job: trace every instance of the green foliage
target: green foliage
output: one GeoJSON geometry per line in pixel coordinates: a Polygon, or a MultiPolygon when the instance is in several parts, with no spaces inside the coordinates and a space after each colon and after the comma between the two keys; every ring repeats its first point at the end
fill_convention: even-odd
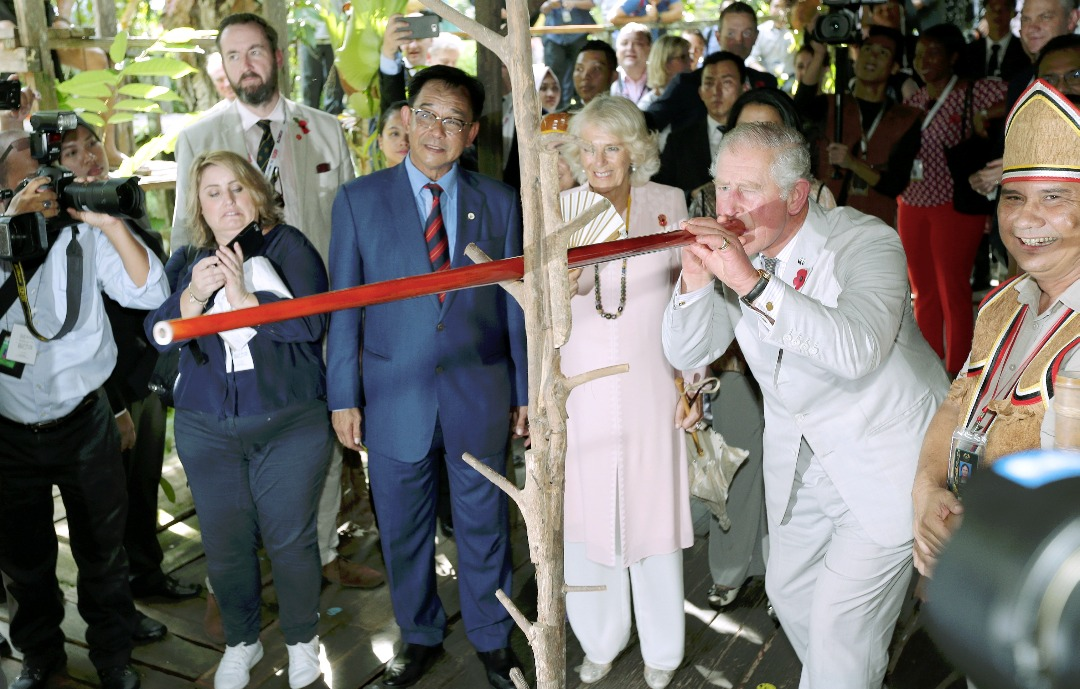
{"type": "Polygon", "coordinates": [[[343,81],[358,92],[349,97],[348,105],[361,119],[377,116],[377,102],[370,90],[378,72],[382,38],[390,15],[402,12],[407,0],[363,0],[363,11],[354,11],[344,33],[344,42],[339,50],[336,65],[343,81]]]}
{"type": "Polygon", "coordinates": [[[116,66],[108,69],[84,71],[57,85],[62,107],[79,112],[90,123],[98,127],[132,121],[135,113],[162,113],[160,103],[180,100],[179,96],[169,87],[130,81],[142,77],[161,77],[175,80],[197,71],[193,66],[170,55],[152,55],[156,53],[179,53],[194,49],[192,39],[212,36],[213,32],[183,28],[166,32],[158,41],[134,58],[127,58],[128,37],[126,32],[120,32],[113,41],[108,53],[116,66]]]}

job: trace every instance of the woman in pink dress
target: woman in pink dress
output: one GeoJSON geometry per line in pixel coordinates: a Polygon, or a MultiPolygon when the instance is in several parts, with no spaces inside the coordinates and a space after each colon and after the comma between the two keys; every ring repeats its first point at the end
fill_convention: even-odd
{"type": "MultiPolygon", "coordinates": [[[[679,251],[664,251],[611,262],[572,273],[572,336],[562,350],[562,369],[568,376],[615,364],[628,363],[630,372],[597,380],[575,389],[568,402],[565,529],[565,575],[569,585],[605,585],[606,591],[568,593],[567,606],[570,623],[587,656],[579,672],[583,683],[593,683],[605,676],[630,639],[632,602],[648,686],[658,689],[667,686],[683,659],[685,622],[683,606],[682,549],[693,543],[683,428],[691,428],[701,414],[696,410],[683,419],[673,381],[678,374],[663,357],[659,324],[680,273],[679,251]]],[[[577,178],[586,184],[563,194],[589,190],[606,198],[625,221],[630,237],[672,231],[688,215],[682,190],[648,182],[660,165],[654,136],[647,131],[642,113],[629,100],[600,95],[571,120],[569,132],[578,142],[563,149],[577,178]]]]}

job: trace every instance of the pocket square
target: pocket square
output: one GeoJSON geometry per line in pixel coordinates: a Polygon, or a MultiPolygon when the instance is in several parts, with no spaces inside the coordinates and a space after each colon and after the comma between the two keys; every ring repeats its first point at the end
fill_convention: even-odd
{"type": "Polygon", "coordinates": [[[329,172],[331,168],[329,162],[319,163],[316,167],[316,173],[324,173],[329,172]]]}

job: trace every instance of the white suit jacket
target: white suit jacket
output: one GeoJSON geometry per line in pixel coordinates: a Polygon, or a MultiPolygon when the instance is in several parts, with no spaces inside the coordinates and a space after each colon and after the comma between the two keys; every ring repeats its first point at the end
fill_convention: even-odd
{"type": "Polygon", "coordinates": [[[779,524],[787,508],[801,442],[804,437],[851,511],[871,538],[885,547],[911,541],[913,512],[910,494],[924,432],[949,387],[942,365],[917,329],[911,309],[905,255],[896,232],[873,217],[846,207],[825,211],[812,202],[793,255],[783,268],[784,296],[774,325],[746,306],[727,288],[678,309],[674,299],[663,320],[665,354],[676,368],[691,368],[716,360],[735,336],[763,393],[765,405],[764,467],[767,509],[771,526],[779,524]],[[799,269],[808,271],[800,291],[791,286],[799,269]]]}
{"type": "MultiPolygon", "coordinates": [[[[296,194],[300,209],[286,208],[286,222],[294,225],[306,235],[327,262],[331,231],[331,212],[333,201],[340,186],[355,177],[353,163],[338,120],[332,115],[289,100],[285,99],[285,122],[287,129],[282,140],[289,148],[290,159],[294,167],[294,178],[301,187],[296,194]],[[308,129],[307,133],[302,132],[297,120],[304,120],[308,129]]],[[[249,156],[236,101],[211,111],[180,133],[175,149],[177,168],[176,201],[170,247],[175,249],[188,243],[189,234],[184,221],[189,169],[194,158],[201,153],[216,150],[230,150],[245,157],[249,156]]]]}

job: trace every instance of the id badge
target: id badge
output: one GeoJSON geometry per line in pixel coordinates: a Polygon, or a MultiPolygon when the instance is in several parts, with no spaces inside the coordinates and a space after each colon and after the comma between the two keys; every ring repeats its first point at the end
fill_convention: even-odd
{"type": "Polygon", "coordinates": [[[564,8],[561,12],[563,25],[571,25],[573,22],[573,18],[572,14],[570,10],[564,8]]]}
{"type": "Polygon", "coordinates": [[[911,181],[921,182],[924,178],[924,171],[923,162],[919,159],[915,159],[912,165],[910,177],[911,181]]]}
{"type": "Polygon", "coordinates": [[[959,497],[962,493],[964,487],[978,468],[985,455],[986,443],[986,434],[965,428],[957,428],[952,435],[950,451],[950,460],[948,476],[948,488],[959,497]]]}
{"type": "Polygon", "coordinates": [[[853,175],[849,189],[849,196],[868,196],[869,187],[866,181],[857,175],[853,175]]]}

